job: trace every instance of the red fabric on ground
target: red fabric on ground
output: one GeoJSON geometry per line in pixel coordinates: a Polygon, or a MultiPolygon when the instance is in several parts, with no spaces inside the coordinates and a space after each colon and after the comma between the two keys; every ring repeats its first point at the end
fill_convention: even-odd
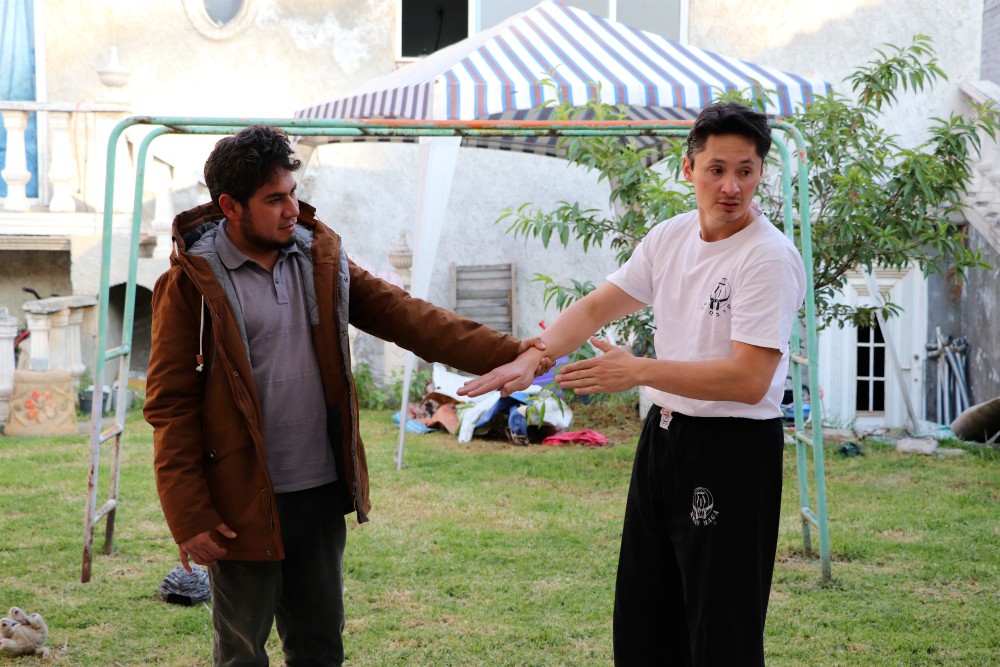
{"type": "Polygon", "coordinates": [[[608,443],[608,439],[603,435],[598,432],[591,429],[585,429],[578,431],[574,431],[564,432],[544,438],[541,444],[548,445],[582,444],[589,446],[600,446],[608,443]]]}

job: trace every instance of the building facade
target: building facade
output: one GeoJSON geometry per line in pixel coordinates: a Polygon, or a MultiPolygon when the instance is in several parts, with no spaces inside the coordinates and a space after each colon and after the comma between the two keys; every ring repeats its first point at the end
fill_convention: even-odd
{"type": "MultiPolygon", "coordinates": [[[[480,0],[441,2],[317,0],[206,0],[138,1],[0,0],[4,13],[0,72],[18,63],[19,85],[0,92],[5,152],[0,193],[0,304],[22,319],[21,303],[38,295],[98,293],[108,135],[117,122],[131,115],[287,118],[300,108],[341,95],[430,51],[474,33],[531,4],[480,0]]],[[[908,94],[885,119],[904,142],[919,143],[930,118],[968,111],[971,94],[962,86],[1000,77],[995,35],[1000,24],[1000,1],[965,0],[950,3],[904,0],[851,0],[830,4],[764,0],[749,7],[734,0],[581,0],[568,3],[732,57],[825,79],[846,95],[843,78],[883,43],[906,44],[918,33],[931,35],[941,66],[951,79],[922,94],[908,94]]],[[[969,340],[969,387],[974,401],[1000,395],[994,352],[998,343],[995,322],[997,272],[973,272],[962,286],[923,278],[918,272],[876,277],[907,310],[883,332],[831,331],[822,334],[821,381],[825,411],[840,424],[902,426],[910,403],[922,418],[934,418],[935,363],[926,348],[936,334],[969,340]],[[903,379],[898,381],[888,362],[861,372],[858,355],[889,355],[877,337],[890,340],[903,379]]],[[[429,294],[437,304],[450,305],[450,264],[517,264],[517,335],[531,335],[539,322],[555,316],[532,277],[542,272],[563,283],[572,279],[599,282],[616,267],[611,252],[585,252],[578,243],[565,248],[512,238],[497,221],[505,209],[529,202],[544,210],[564,200],[607,211],[608,185],[556,158],[467,149],[460,152],[429,294]]],[[[413,145],[360,143],[325,146],[302,154],[306,164],[299,174],[301,198],[317,206],[321,217],[344,237],[348,251],[380,273],[395,270],[388,257],[414,227],[417,149],[413,145]]],[[[141,368],[148,345],[148,300],[156,279],[167,267],[169,226],[173,213],[209,199],[200,171],[214,138],[166,135],[153,143],[142,200],[142,235],[134,365],[141,368]]],[[[135,126],[116,152],[112,286],[125,282],[127,268],[126,234],[132,222],[134,153],[149,127],[135,126]]],[[[997,267],[996,177],[989,154],[983,161],[971,204],[969,239],[997,267]]],[[[842,296],[850,303],[873,298],[860,276],[842,296]]],[[[123,300],[121,287],[112,290],[112,316],[120,322],[123,300]]]]}

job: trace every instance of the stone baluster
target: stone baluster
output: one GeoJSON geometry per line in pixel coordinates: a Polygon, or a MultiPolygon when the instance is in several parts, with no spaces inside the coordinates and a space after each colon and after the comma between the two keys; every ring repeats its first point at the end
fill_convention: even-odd
{"type": "Polygon", "coordinates": [[[71,147],[68,131],[70,113],[53,111],[48,113],[51,159],[48,174],[48,179],[52,186],[52,195],[48,207],[50,211],[63,212],[75,212],[76,204],[72,194],[72,186],[73,176],[71,147]]]}
{"type": "Polygon", "coordinates": [[[30,356],[29,369],[33,371],[47,371],[50,367],[50,341],[51,319],[52,314],[63,309],[61,305],[53,305],[42,300],[24,302],[22,308],[25,313],[28,328],[31,332],[29,351],[30,356]]]}
{"type": "Polygon", "coordinates": [[[413,253],[407,244],[405,231],[401,231],[396,247],[388,255],[389,262],[398,272],[404,284],[404,289],[410,290],[411,282],[411,270],[413,262],[413,253]]]}
{"type": "MultiPolygon", "coordinates": [[[[399,275],[403,283],[403,288],[407,290],[411,289],[412,279],[413,252],[407,243],[405,231],[401,231],[395,248],[387,254],[388,260],[399,275]]],[[[390,342],[384,342],[383,381],[387,386],[392,382],[395,375],[405,368],[407,356],[407,352],[390,342]]]]}
{"type": "Polygon", "coordinates": [[[68,335],[69,307],[63,307],[49,315],[49,369],[69,370],[68,335]]]}
{"type": "Polygon", "coordinates": [[[0,173],[7,185],[7,194],[4,204],[4,210],[8,211],[25,212],[29,210],[29,204],[26,193],[26,187],[31,177],[31,172],[27,169],[25,138],[25,132],[28,122],[28,112],[17,110],[4,110],[0,111],[7,134],[6,145],[6,163],[0,173]]]}
{"type": "Polygon", "coordinates": [[[0,308],[0,427],[7,422],[10,410],[10,400],[13,392],[15,367],[14,362],[14,343],[17,333],[18,318],[10,315],[7,308],[0,308]]]}
{"type": "Polygon", "coordinates": [[[86,369],[86,365],[83,360],[82,347],[82,324],[84,316],[87,310],[94,307],[97,303],[95,299],[88,297],[72,297],[74,301],[70,304],[67,333],[68,365],[75,389],[79,391],[82,376],[86,369]]]}

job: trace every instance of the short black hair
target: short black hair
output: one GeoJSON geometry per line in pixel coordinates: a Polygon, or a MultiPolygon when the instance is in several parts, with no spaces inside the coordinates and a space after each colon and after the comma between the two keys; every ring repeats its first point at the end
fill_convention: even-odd
{"type": "Polygon", "coordinates": [[[694,122],[687,138],[687,147],[686,156],[693,164],[696,154],[704,150],[708,136],[730,134],[743,136],[753,141],[758,155],[763,162],[771,147],[771,129],[766,115],[737,102],[716,102],[704,108],[694,122]]]}
{"type": "Polygon", "coordinates": [[[278,169],[294,171],[300,168],[301,160],[294,158],[287,134],[279,129],[264,124],[256,124],[245,128],[236,134],[222,138],[216,144],[205,164],[204,175],[213,202],[218,205],[221,194],[228,194],[244,206],[258,189],[273,178],[278,169]]]}

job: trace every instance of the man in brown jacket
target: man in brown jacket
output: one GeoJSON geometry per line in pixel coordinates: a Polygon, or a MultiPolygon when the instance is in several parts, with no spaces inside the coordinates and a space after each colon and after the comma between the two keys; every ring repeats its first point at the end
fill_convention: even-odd
{"type": "Polygon", "coordinates": [[[161,505],[184,567],[190,570],[189,560],[208,567],[213,597],[214,665],[267,665],[264,644],[275,620],[287,665],[340,665],[343,660],[342,558],[346,531],[344,515],[353,512],[364,523],[371,508],[365,454],[358,428],[358,413],[348,340],[348,324],[412,351],[419,356],[479,374],[512,360],[539,339],[521,341],[418,299],[362,270],[348,259],[338,236],[315,217],[315,208],[297,200],[292,172],[299,168],[285,133],[259,124],[219,141],[205,164],[205,176],[213,201],[176,216],[173,231],[174,250],[170,269],[157,281],[153,298],[153,324],[145,416],[154,429],[154,468],[161,505]]]}

